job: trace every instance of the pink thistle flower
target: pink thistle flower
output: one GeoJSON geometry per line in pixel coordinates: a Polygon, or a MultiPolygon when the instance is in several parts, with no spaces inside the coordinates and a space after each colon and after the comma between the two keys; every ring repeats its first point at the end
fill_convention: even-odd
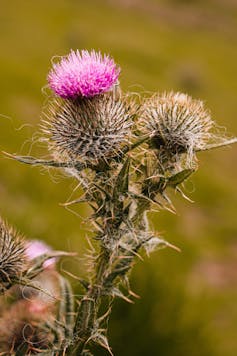
{"type": "Polygon", "coordinates": [[[106,55],[102,56],[102,54],[93,50],[89,52],[86,50],[78,51],[80,50],[75,51],[71,50],[70,54],[62,58],[60,62],[53,65],[53,67],[48,76],[49,87],[59,96],[63,98],[90,97],[109,91],[116,82],[120,72],[120,68],[117,67],[113,59],[106,55]]]}
{"type": "MultiPolygon", "coordinates": [[[[37,240],[31,240],[26,243],[26,256],[30,259],[28,260],[33,260],[33,259],[38,257],[44,254],[51,253],[52,251],[51,247],[44,243],[44,242],[37,240]]],[[[46,268],[50,268],[54,267],[56,260],[55,262],[55,258],[52,258],[44,262],[43,267],[46,268]]]]}

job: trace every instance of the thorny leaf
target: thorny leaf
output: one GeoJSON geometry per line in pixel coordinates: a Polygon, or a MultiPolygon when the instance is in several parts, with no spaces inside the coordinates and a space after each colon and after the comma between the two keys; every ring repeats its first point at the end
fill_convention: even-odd
{"type": "Polygon", "coordinates": [[[112,216],[116,215],[115,216],[117,220],[117,227],[123,219],[124,198],[128,191],[129,181],[129,176],[130,158],[127,158],[118,174],[116,179],[114,183],[112,198],[111,204],[111,208],[112,216]]]}
{"type": "Polygon", "coordinates": [[[124,163],[118,175],[114,185],[113,198],[116,202],[117,197],[118,199],[120,195],[123,195],[128,192],[129,176],[130,158],[127,158],[127,159],[124,163]]]}
{"type": "Polygon", "coordinates": [[[123,211],[123,218],[124,222],[125,222],[129,215],[130,211],[130,209],[132,202],[129,202],[125,207],[123,211]]]}
{"type": "Polygon", "coordinates": [[[123,153],[124,154],[125,154],[130,151],[131,151],[136,148],[140,146],[142,144],[146,142],[150,139],[151,135],[149,134],[147,134],[140,138],[135,142],[131,145],[124,148],[123,153]]]}
{"type": "Polygon", "coordinates": [[[111,273],[109,273],[104,282],[104,286],[110,288],[112,285],[114,280],[119,276],[123,276],[128,272],[131,267],[131,265],[134,256],[131,254],[128,255],[123,257],[121,256],[117,263],[115,265],[111,273]]]}
{"type": "Polygon", "coordinates": [[[144,206],[147,205],[149,206],[149,204],[154,204],[159,208],[167,210],[173,213],[175,212],[175,210],[170,200],[168,201],[166,196],[164,194],[160,194],[169,205],[169,207],[166,205],[161,201],[159,201],[155,198],[150,198],[142,194],[129,193],[130,196],[137,200],[141,203],[144,202],[144,206]]]}
{"type": "Polygon", "coordinates": [[[8,157],[16,160],[22,163],[23,163],[36,166],[38,165],[59,168],[76,168],[78,172],[79,171],[89,167],[87,163],[87,165],[82,163],[78,161],[60,162],[52,160],[46,160],[38,159],[34,157],[30,156],[20,156],[11,154],[3,151],[3,155],[4,154],[8,157]]]}
{"type": "Polygon", "coordinates": [[[99,185],[95,183],[93,183],[93,187],[94,185],[98,190],[102,192],[106,198],[106,199],[110,200],[111,198],[111,196],[109,192],[104,189],[104,188],[99,185]]]}
{"type": "Polygon", "coordinates": [[[113,356],[113,354],[111,348],[110,348],[108,340],[106,336],[98,332],[93,335],[92,334],[91,340],[95,343],[99,345],[108,351],[111,356],[113,356]]]}
{"type": "Polygon", "coordinates": [[[160,249],[162,249],[168,246],[169,244],[164,240],[154,236],[155,237],[152,237],[147,241],[144,243],[144,247],[146,251],[147,254],[149,254],[155,250],[160,249]]]}
{"type": "Polygon", "coordinates": [[[176,187],[176,191],[180,193],[182,197],[191,203],[195,202],[189,198],[189,197],[185,195],[183,191],[178,187],[176,187]]]}
{"type": "Polygon", "coordinates": [[[195,169],[185,169],[171,176],[167,179],[167,185],[170,186],[175,187],[185,181],[191,174],[195,172],[195,169]]]}
{"type": "Polygon", "coordinates": [[[76,256],[77,254],[78,253],[73,253],[61,251],[54,251],[54,252],[43,254],[33,259],[32,262],[33,266],[28,269],[26,274],[25,275],[27,278],[32,279],[44,270],[43,265],[46,261],[52,258],[57,258],[67,256],[76,256]]]}
{"type": "Polygon", "coordinates": [[[113,297],[117,297],[122,299],[129,303],[134,303],[133,301],[123,294],[121,290],[115,287],[113,288],[109,291],[108,290],[108,295],[112,296],[113,297]]]}
{"type": "Polygon", "coordinates": [[[101,316],[98,318],[96,324],[97,322],[97,325],[101,326],[101,324],[106,324],[106,325],[108,324],[108,320],[112,310],[112,303],[111,301],[107,311],[101,316]]]}

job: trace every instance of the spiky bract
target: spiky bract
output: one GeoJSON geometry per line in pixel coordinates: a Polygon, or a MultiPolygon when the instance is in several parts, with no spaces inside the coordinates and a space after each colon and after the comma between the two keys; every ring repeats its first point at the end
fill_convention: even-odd
{"type": "Polygon", "coordinates": [[[155,95],[144,103],[143,109],[142,120],[143,129],[147,132],[151,134],[153,147],[164,149],[172,154],[187,152],[192,155],[194,151],[203,149],[211,137],[210,130],[214,124],[210,117],[209,112],[205,109],[202,101],[192,99],[191,97],[185,94],[169,92],[159,95],[155,95]]]}
{"type": "Polygon", "coordinates": [[[77,52],[71,51],[69,55],[62,58],[60,62],[53,65],[53,69],[49,73],[48,78],[49,84],[52,90],[58,95],[63,98],[90,97],[106,92],[111,89],[116,82],[118,78],[120,70],[116,65],[113,59],[106,55],[103,56],[100,52],[82,50],[82,51],[77,50],[77,52]]]}
{"type": "Polygon", "coordinates": [[[23,272],[26,267],[25,245],[23,240],[16,232],[0,219],[0,284],[9,283],[11,282],[11,280],[18,276],[23,272]]]}
{"type": "Polygon", "coordinates": [[[43,125],[43,131],[48,135],[49,146],[56,157],[73,160],[94,161],[105,159],[118,154],[124,145],[128,143],[132,119],[131,105],[124,99],[119,99],[112,95],[102,95],[89,99],[66,100],[54,99],[52,100],[46,120],[43,125]]]}

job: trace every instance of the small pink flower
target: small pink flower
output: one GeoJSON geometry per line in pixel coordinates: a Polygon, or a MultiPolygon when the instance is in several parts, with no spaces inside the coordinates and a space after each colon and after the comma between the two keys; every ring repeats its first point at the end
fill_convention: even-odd
{"type": "MultiPolygon", "coordinates": [[[[48,246],[48,245],[41,241],[37,240],[31,240],[26,243],[26,256],[31,260],[44,254],[51,253],[52,251],[51,247],[48,246]]],[[[43,265],[44,268],[50,268],[54,266],[56,261],[55,262],[55,258],[51,258],[51,259],[45,261],[43,265]]]]}
{"type": "Polygon", "coordinates": [[[102,54],[93,50],[89,53],[87,50],[77,51],[76,52],[71,50],[70,54],[62,58],[60,62],[53,65],[53,67],[48,76],[49,87],[58,95],[63,98],[90,97],[109,91],[117,81],[120,71],[119,67],[117,67],[113,59],[106,55],[102,56],[102,54]]]}

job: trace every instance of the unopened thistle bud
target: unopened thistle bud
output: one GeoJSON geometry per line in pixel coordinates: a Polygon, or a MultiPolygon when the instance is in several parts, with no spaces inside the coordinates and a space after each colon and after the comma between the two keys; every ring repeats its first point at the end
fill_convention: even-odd
{"type": "Polygon", "coordinates": [[[80,160],[87,161],[97,161],[104,158],[105,159],[117,155],[125,144],[128,143],[132,121],[131,107],[126,100],[116,98],[113,94],[109,95],[107,94],[88,99],[65,100],[61,99],[54,99],[51,104],[47,118],[43,125],[43,130],[48,137],[49,147],[55,157],[62,159],[80,160]]]}
{"type": "Polygon", "coordinates": [[[153,148],[162,149],[172,154],[187,153],[192,157],[194,152],[204,148],[212,135],[211,136],[210,130],[213,126],[213,122],[210,117],[209,113],[204,107],[202,101],[192,99],[191,97],[185,94],[172,92],[159,95],[155,95],[146,101],[143,108],[142,122],[143,128],[146,132],[151,134],[151,143],[153,148]]]}
{"type": "Polygon", "coordinates": [[[103,56],[100,52],[93,51],[89,52],[87,50],[77,51],[71,51],[69,55],[62,58],[60,62],[53,65],[53,67],[48,76],[49,87],[59,96],[63,98],[91,97],[109,91],[117,81],[120,70],[116,65],[113,59],[106,55],[103,56]]]}
{"type": "Polygon", "coordinates": [[[11,281],[16,278],[19,277],[26,267],[26,263],[27,259],[25,255],[25,245],[22,239],[13,229],[9,227],[0,219],[0,283],[2,287],[6,284],[11,284],[11,281]]]}

